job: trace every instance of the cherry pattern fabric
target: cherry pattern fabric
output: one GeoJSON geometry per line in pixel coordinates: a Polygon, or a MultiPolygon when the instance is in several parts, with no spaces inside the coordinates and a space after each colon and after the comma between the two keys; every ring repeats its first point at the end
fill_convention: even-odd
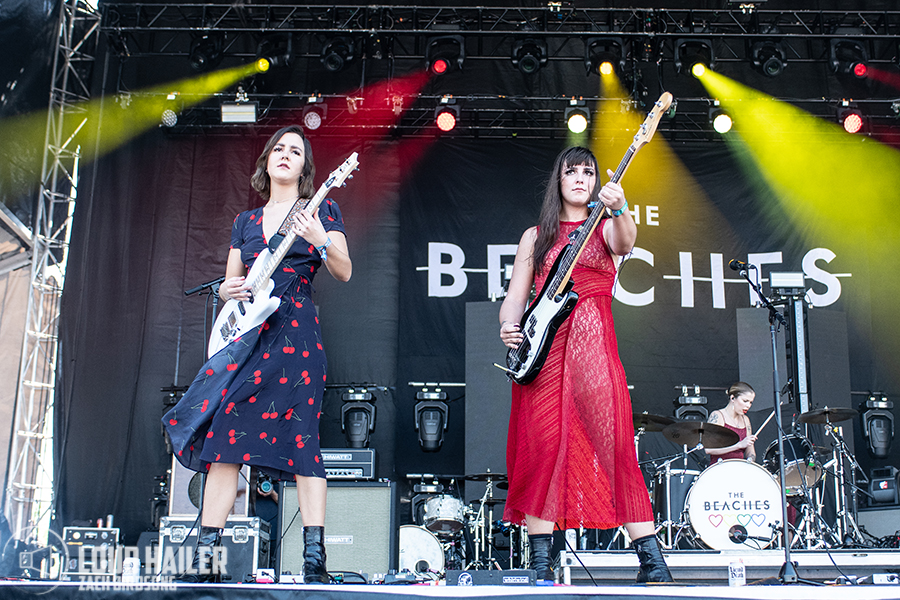
{"type": "MultiPolygon", "coordinates": [[[[625,373],[619,357],[611,307],[616,270],[614,259],[598,230],[588,241],[573,271],[574,290],[580,294],[576,307],[559,329],[545,363],[535,380],[524,386],[513,383],[511,415],[508,435],[507,462],[509,486],[504,519],[522,525],[526,514],[556,523],[561,529],[579,527],[608,529],[629,522],[653,521],[647,489],[637,463],[634,449],[632,408],[625,373]]],[[[540,291],[557,256],[568,242],[568,235],[581,223],[561,222],[558,240],[545,259],[543,274],[536,277],[536,288],[540,291]]]]}
{"type": "MultiPolygon", "coordinates": [[[[721,460],[734,459],[745,459],[745,452],[741,448],[721,455],[710,455],[710,466],[721,460]]],[[[739,437],[739,441],[744,439],[747,435],[746,428],[738,428],[723,422],[723,425],[728,429],[735,432],[739,437]]]]}
{"type": "MultiPolygon", "coordinates": [[[[318,428],[327,367],[316,308],[311,299],[311,282],[322,263],[318,253],[308,241],[298,237],[271,277],[275,284],[272,297],[280,297],[279,307],[262,325],[223,348],[206,362],[179,403],[163,417],[163,422],[179,461],[189,469],[206,472],[212,462],[253,465],[279,479],[293,479],[294,475],[325,477],[319,442],[318,428]]],[[[267,246],[262,227],[263,207],[238,214],[234,221],[231,248],[240,248],[242,260],[248,269],[267,246]]],[[[320,204],[319,215],[326,231],[345,231],[338,204],[329,199],[320,204]]],[[[280,239],[271,242],[274,249],[280,239]]]]}

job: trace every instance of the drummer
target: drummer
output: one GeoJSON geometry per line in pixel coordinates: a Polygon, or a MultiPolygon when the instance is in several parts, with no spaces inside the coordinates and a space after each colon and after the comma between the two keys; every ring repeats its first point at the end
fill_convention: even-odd
{"type": "Polygon", "coordinates": [[[710,456],[710,466],[721,460],[732,459],[744,459],[756,462],[756,453],[754,445],[757,438],[752,432],[752,426],[746,413],[750,410],[755,397],[755,392],[749,384],[742,382],[736,382],[728,388],[727,393],[729,401],[726,407],[713,411],[708,418],[709,423],[723,426],[737,434],[740,440],[736,443],[722,448],[705,448],[705,452],[710,456]]]}

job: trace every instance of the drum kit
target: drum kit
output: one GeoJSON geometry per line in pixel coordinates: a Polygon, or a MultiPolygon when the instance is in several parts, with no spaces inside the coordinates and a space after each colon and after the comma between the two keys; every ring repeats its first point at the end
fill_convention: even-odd
{"type": "Polygon", "coordinates": [[[642,467],[651,466],[650,493],[657,533],[663,546],[669,549],[758,549],[783,547],[780,463],[784,463],[784,491],[789,504],[788,513],[790,546],[808,549],[863,544],[863,537],[856,523],[857,495],[860,489],[855,480],[862,471],[840,434],[840,428],[834,424],[853,418],[857,413],[854,409],[825,407],[798,415],[797,424],[809,426],[823,425],[825,436],[831,440],[831,448],[816,446],[796,429],[783,438],[784,457],[780,457],[777,438],[766,448],[761,465],[742,459],[721,460],[702,471],[688,468],[687,455],[704,448],[723,448],[739,442],[737,433],[709,422],[681,421],[644,412],[633,414],[636,453],[642,434],[661,431],[666,439],[682,446],[682,452],[672,456],[642,461],[642,467]],[[826,491],[833,492],[833,514],[826,510],[826,491]]]}

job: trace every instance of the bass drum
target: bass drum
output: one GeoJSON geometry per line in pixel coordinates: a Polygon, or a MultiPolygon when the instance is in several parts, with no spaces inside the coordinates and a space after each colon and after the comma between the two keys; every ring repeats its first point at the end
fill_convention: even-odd
{"type": "Polygon", "coordinates": [[[763,549],[773,544],[781,521],[780,487],[768,471],[755,463],[739,459],[719,461],[707,468],[694,482],[687,496],[686,507],[689,526],[707,548],[720,550],[753,549],[763,549]]]}
{"type": "Polygon", "coordinates": [[[417,574],[428,573],[442,573],[444,569],[444,551],[439,541],[435,535],[426,529],[413,525],[402,525],[399,531],[399,567],[400,571],[406,570],[417,574]]]}

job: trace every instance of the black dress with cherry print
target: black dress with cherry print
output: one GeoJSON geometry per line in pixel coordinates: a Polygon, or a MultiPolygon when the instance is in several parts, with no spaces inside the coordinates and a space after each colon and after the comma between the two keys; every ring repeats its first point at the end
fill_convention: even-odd
{"type": "MultiPolygon", "coordinates": [[[[207,471],[211,462],[253,465],[279,479],[292,479],[294,475],[325,477],[319,443],[319,423],[327,366],[316,309],[311,299],[311,282],[322,265],[319,254],[308,241],[298,238],[271,277],[275,284],[272,296],[281,298],[279,307],[264,324],[223,348],[206,362],[179,403],[162,418],[179,462],[195,471],[207,471]]],[[[263,207],[237,214],[233,226],[231,247],[241,250],[242,259],[248,269],[267,245],[262,228],[263,207]]],[[[326,231],[345,231],[338,204],[329,199],[320,204],[319,216],[326,231]]],[[[280,239],[271,241],[273,249],[280,239]]]]}

